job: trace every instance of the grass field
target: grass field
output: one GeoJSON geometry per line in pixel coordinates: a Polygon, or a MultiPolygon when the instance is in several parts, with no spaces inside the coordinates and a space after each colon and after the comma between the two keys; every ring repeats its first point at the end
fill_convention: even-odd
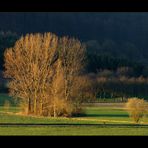
{"type": "Polygon", "coordinates": [[[6,111],[1,105],[0,110],[0,135],[148,135],[148,118],[144,117],[139,125],[133,123],[133,121],[128,117],[128,113],[126,111],[123,106],[125,105],[121,104],[101,104],[101,103],[94,107],[93,106],[89,107],[84,107],[85,114],[80,117],[66,118],[58,118],[40,117],[26,116],[18,115],[15,113],[19,111],[19,108],[13,107],[11,107],[6,111]]]}

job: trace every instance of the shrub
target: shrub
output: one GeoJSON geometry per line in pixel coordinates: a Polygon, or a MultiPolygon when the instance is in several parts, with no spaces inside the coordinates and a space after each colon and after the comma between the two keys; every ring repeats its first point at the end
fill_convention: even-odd
{"type": "Polygon", "coordinates": [[[134,118],[132,119],[136,122],[134,123],[138,123],[142,117],[146,114],[147,110],[147,103],[144,99],[134,98],[129,98],[127,103],[126,104],[126,108],[128,111],[131,118],[134,118]]]}
{"type": "Polygon", "coordinates": [[[54,104],[55,102],[55,109],[57,116],[62,116],[66,117],[71,116],[71,115],[73,108],[72,104],[64,99],[55,99],[54,104]]]}
{"type": "Polygon", "coordinates": [[[21,101],[20,103],[19,101],[19,106],[21,111],[20,114],[25,115],[29,114],[28,113],[28,106],[25,102],[21,101]]]}
{"type": "Polygon", "coordinates": [[[54,116],[58,117],[62,116],[65,117],[69,117],[71,116],[73,111],[73,107],[72,103],[69,103],[71,102],[64,100],[66,99],[57,99],[57,98],[53,100],[48,107],[44,108],[43,112],[43,116],[49,116],[53,117],[54,116]]]}
{"type": "Polygon", "coordinates": [[[8,112],[10,107],[10,102],[7,100],[5,100],[4,105],[4,111],[8,112]]]}

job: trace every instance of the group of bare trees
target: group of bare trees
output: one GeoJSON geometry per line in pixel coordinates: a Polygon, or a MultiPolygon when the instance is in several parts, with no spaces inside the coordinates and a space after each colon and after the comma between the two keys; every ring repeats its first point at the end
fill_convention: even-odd
{"type": "Polygon", "coordinates": [[[148,93],[147,91],[148,87],[148,80],[147,78],[139,77],[138,78],[132,77],[130,78],[123,76],[122,77],[116,78],[97,77],[97,87],[98,97],[101,98],[106,98],[107,96],[111,98],[120,97],[124,99],[125,98],[136,96],[137,97],[145,97],[143,98],[147,99],[148,93]]]}
{"type": "MultiPolygon", "coordinates": [[[[124,102],[122,101],[127,101],[127,98],[132,97],[137,97],[147,99],[148,93],[147,88],[148,90],[148,78],[146,77],[141,76],[139,77],[130,77],[129,75],[125,75],[127,74],[127,68],[120,68],[119,70],[118,68],[116,73],[112,71],[108,70],[104,70],[100,71],[96,74],[95,73],[91,73],[87,74],[88,78],[90,79],[89,82],[92,82],[91,89],[91,93],[93,93],[94,97],[94,98],[98,98],[100,100],[104,101],[104,99],[112,99],[115,101],[119,101],[124,102]],[[117,98],[119,99],[116,99],[117,98]]],[[[128,72],[130,72],[129,70],[128,72]]]]}
{"type": "Polygon", "coordinates": [[[70,116],[78,110],[82,101],[84,97],[84,91],[88,83],[87,78],[82,75],[84,65],[85,55],[85,46],[78,41],[77,39],[65,37],[59,37],[54,34],[50,33],[38,34],[29,34],[24,37],[22,37],[16,42],[14,47],[6,49],[4,56],[5,56],[5,71],[4,73],[6,78],[9,78],[9,86],[10,94],[16,98],[20,99],[21,104],[24,108],[27,114],[39,115],[48,116],[70,116]]]}

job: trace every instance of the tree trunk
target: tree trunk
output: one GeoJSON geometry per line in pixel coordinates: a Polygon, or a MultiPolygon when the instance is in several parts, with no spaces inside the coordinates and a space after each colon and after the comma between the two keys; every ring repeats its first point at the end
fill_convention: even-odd
{"type": "Polygon", "coordinates": [[[28,102],[28,114],[32,113],[31,112],[31,99],[29,97],[28,102]]]}
{"type": "Polygon", "coordinates": [[[56,109],[55,100],[54,102],[53,109],[54,113],[54,117],[57,117],[56,113],[56,109]]]}

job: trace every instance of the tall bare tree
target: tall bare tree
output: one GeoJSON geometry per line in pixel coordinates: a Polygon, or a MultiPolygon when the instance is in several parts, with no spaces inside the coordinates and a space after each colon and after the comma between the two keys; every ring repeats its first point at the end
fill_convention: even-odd
{"type": "MultiPolygon", "coordinates": [[[[84,65],[85,55],[85,46],[79,41],[75,39],[74,38],[70,39],[68,37],[64,37],[60,39],[59,44],[59,58],[61,59],[63,68],[64,82],[64,87],[65,99],[71,101],[72,101],[72,94],[75,93],[75,96],[76,98],[78,94],[79,96],[79,92],[74,92],[76,85],[77,87],[76,83],[80,83],[79,82],[77,78],[81,73],[83,69],[84,65]]],[[[75,97],[74,99],[76,99],[75,97]]]]}
{"type": "Polygon", "coordinates": [[[21,98],[27,105],[28,103],[28,113],[35,114],[42,114],[42,109],[44,101],[44,98],[46,101],[47,97],[47,94],[49,82],[52,74],[52,63],[54,59],[56,53],[57,45],[58,40],[56,36],[50,33],[45,33],[44,35],[38,34],[32,35],[34,34],[27,35],[16,42],[15,46],[12,48],[7,49],[5,53],[5,77],[10,78],[11,82],[10,80],[9,86],[11,95],[21,98]]]}

